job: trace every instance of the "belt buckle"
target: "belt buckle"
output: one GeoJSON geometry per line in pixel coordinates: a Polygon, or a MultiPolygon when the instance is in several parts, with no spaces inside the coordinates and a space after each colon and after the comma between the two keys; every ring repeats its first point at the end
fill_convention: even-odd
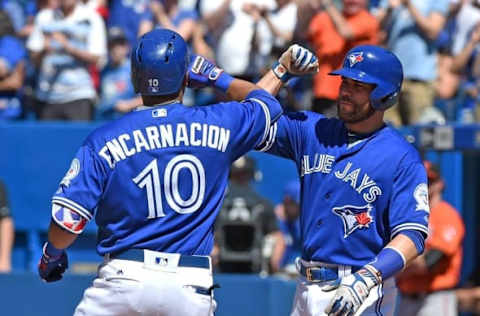
{"type": "Polygon", "coordinates": [[[320,268],[314,267],[306,267],[306,279],[310,282],[315,283],[313,282],[318,282],[318,280],[315,280],[312,274],[312,270],[320,270],[320,268]]]}

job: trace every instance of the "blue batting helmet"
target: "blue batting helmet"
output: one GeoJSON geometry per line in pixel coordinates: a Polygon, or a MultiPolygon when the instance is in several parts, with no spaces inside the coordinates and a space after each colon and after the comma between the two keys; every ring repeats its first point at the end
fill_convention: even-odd
{"type": "Polygon", "coordinates": [[[376,85],[370,96],[370,100],[374,109],[381,110],[387,109],[397,103],[403,79],[403,71],[401,62],[393,53],[381,47],[370,45],[362,45],[353,48],[346,54],[342,68],[334,71],[329,74],[334,75],[338,75],[362,82],[376,85]]]}
{"type": "Polygon", "coordinates": [[[144,95],[167,95],[176,93],[181,89],[187,72],[189,59],[187,45],[182,37],[177,33],[167,29],[157,28],[143,35],[132,49],[131,58],[131,77],[135,92],[144,95]]]}

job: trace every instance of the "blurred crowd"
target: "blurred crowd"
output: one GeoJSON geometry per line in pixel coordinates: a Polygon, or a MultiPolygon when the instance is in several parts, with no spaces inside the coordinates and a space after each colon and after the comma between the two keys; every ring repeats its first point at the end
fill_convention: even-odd
{"type": "MultiPolygon", "coordinates": [[[[142,103],[130,84],[129,63],[130,48],[142,34],[158,26],[175,30],[188,41],[192,54],[200,54],[212,60],[232,75],[256,81],[290,43],[299,43],[313,49],[319,57],[321,71],[313,77],[292,79],[279,97],[286,108],[297,110],[311,110],[330,116],[336,116],[335,101],[341,79],[327,75],[330,71],[340,66],[342,58],[349,49],[359,44],[373,44],[384,45],[398,55],[404,67],[405,79],[399,105],[388,111],[385,118],[396,126],[434,122],[440,124],[448,122],[474,123],[480,120],[479,102],[480,98],[480,0],[188,0],[0,0],[0,120],[110,120],[132,110],[142,103]]],[[[208,90],[188,91],[184,102],[188,105],[202,105],[221,100],[222,96],[208,90]]]]}

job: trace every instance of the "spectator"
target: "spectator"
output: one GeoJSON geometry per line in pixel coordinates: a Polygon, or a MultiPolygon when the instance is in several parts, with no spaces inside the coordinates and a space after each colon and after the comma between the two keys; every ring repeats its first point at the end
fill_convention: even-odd
{"type": "Polygon", "coordinates": [[[297,5],[291,0],[275,0],[276,6],[274,10],[269,10],[267,6],[264,5],[250,4],[245,7],[245,11],[252,16],[254,20],[258,23],[257,40],[258,51],[259,55],[258,56],[259,60],[258,65],[265,65],[264,59],[272,55],[276,56],[277,54],[282,52],[291,41],[293,37],[297,19],[297,5]]]}
{"type": "Polygon", "coordinates": [[[377,12],[377,16],[382,25],[387,29],[388,38],[386,44],[389,49],[398,56],[402,63],[404,71],[404,79],[400,96],[399,105],[386,111],[385,119],[396,126],[414,124],[419,121],[426,110],[433,108],[435,93],[434,82],[438,76],[437,53],[436,40],[445,23],[449,5],[449,0],[382,0],[377,12]]]}
{"type": "Polygon", "coordinates": [[[480,111],[477,110],[478,103],[480,96],[480,45],[480,22],[471,29],[470,37],[465,46],[453,59],[452,69],[458,73],[462,73],[464,79],[461,86],[462,91],[465,97],[460,106],[460,110],[457,119],[464,123],[472,123],[476,120],[480,120],[480,111]]]}
{"type": "Polygon", "coordinates": [[[33,29],[33,22],[36,11],[36,2],[33,0],[25,0],[21,1],[15,0],[0,0],[0,9],[8,13],[13,24],[14,29],[16,34],[17,35],[23,38],[29,36],[33,29]]]}
{"type": "Polygon", "coordinates": [[[6,12],[0,10],[0,120],[12,119],[19,118],[22,113],[22,109],[19,95],[19,91],[22,87],[24,80],[25,62],[26,52],[23,44],[15,35],[14,29],[9,17],[6,12]]]}
{"type": "Polygon", "coordinates": [[[101,77],[101,95],[99,104],[97,110],[97,119],[105,120],[117,118],[125,113],[130,111],[142,104],[141,98],[135,94],[130,77],[130,66],[128,41],[123,31],[117,27],[113,27],[108,30],[109,63],[103,71],[101,77]]]}
{"type": "Polygon", "coordinates": [[[187,42],[191,41],[198,17],[197,13],[193,10],[183,9],[179,8],[178,0],[152,0],[150,4],[151,10],[159,26],[165,28],[170,29],[180,34],[187,42]]]}
{"type": "Polygon", "coordinates": [[[458,2],[457,6],[460,6],[458,14],[456,15],[455,28],[455,32],[452,44],[452,54],[455,55],[459,54],[468,41],[470,32],[477,23],[480,22],[480,0],[451,0],[458,2]]]}
{"type": "Polygon", "coordinates": [[[471,313],[476,316],[480,315],[480,268],[476,268],[478,269],[473,273],[473,279],[469,280],[468,285],[458,289],[455,291],[458,302],[460,312],[471,313]]]}
{"type": "Polygon", "coordinates": [[[255,166],[252,158],[244,156],[234,162],[231,169],[230,180],[223,206],[215,225],[215,239],[217,244],[212,255],[218,263],[219,272],[249,273],[277,272],[279,268],[278,264],[284,251],[284,242],[276,221],[272,205],[255,191],[250,182],[254,179],[255,166]],[[270,258],[263,258],[262,254],[266,245],[267,235],[271,236],[273,240],[273,247],[270,258]]]}
{"type": "Polygon", "coordinates": [[[427,172],[428,184],[428,194],[430,209],[429,236],[426,241],[425,252],[414,261],[401,273],[397,277],[398,286],[402,295],[402,304],[398,304],[398,315],[407,316],[436,316],[440,310],[447,315],[457,315],[457,301],[453,289],[459,281],[462,261],[462,244],[465,231],[463,220],[457,211],[448,203],[442,199],[442,192],[445,185],[438,168],[429,161],[425,161],[424,164],[427,172]]]}
{"type": "Polygon", "coordinates": [[[124,1],[117,0],[113,1],[109,1],[109,15],[107,21],[108,28],[115,26],[120,27],[125,33],[131,48],[136,44],[138,37],[149,31],[153,28],[153,17],[150,8],[150,0],[130,0],[124,1]]]}
{"type": "Polygon", "coordinates": [[[8,199],[6,189],[4,183],[0,181],[0,273],[6,273],[11,271],[11,253],[13,245],[14,237],[14,226],[13,221],[11,217],[8,199]]]}
{"type": "Polygon", "coordinates": [[[34,31],[27,41],[27,46],[35,63],[39,68],[39,77],[37,85],[36,96],[40,102],[36,110],[38,118],[44,120],[58,119],[63,120],[91,120],[93,112],[93,99],[97,96],[88,68],[89,64],[100,64],[106,56],[106,39],[104,23],[99,15],[76,0],[64,0],[58,9],[42,9],[36,18],[34,31]]]}
{"type": "Polygon", "coordinates": [[[367,0],[343,0],[343,10],[339,11],[334,5],[332,0],[321,0],[322,11],[316,14],[311,21],[309,29],[309,38],[314,48],[319,61],[319,72],[314,76],[313,89],[314,94],[312,104],[312,110],[330,117],[334,117],[337,115],[336,102],[341,81],[340,77],[327,75],[333,70],[339,68],[342,64],[344,55],[353,47],[362,44],[376,44],[379,28],[378,23],[373,15],[367,11],[367,0]]]}
{"type": "Polygon", "coordinates": [[[249,14],[253,4],[269,10],[273,9],[275,5],[274,0],[235,0],[237,1],[227,0],[222,1],[214,0],[202,0],[200,3],[200,12],[213,35],[217,37],[215,50],[216,60],[218,65],[234,76],[252,81],[260,74],[254,57],[257,56],[258,49],[257,45],[257,28],[258,22],[249,14]]]}
{"type": "Polygon", "coordinates": [[[288,182],[284,189],[283,202],[275,207],[275,211],[281,232],[285,241],[285,251],[282,257],[279,265],[281,270],[289,274],[296,276],[298,275],[295,264],[296,258],[301,256],[301,246],[302,248],[300,225],[300,184],[298,180],[293,180],[288,182]]]}

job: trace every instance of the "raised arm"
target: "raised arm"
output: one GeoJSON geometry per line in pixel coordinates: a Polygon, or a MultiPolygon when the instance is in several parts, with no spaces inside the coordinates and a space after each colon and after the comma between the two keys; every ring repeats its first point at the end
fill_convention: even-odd
{"type": "Polygon", "coordinates": [[[446,19],[444,15],[439,12],[431,12],[428,16],[424,16],[411,0],[402,0],[404,5],[407,7],[410,14],[414,19],[416,24],[429,40],[433,41],[437,38],[445,23],[446,19]]]}
{"type": "Polygon", "coordinates": [[[295,75],[301,75],[318,72],[318,61],[314,54],[308,50],[298,45],[292,45],[284,52],[280,58],[264,76],[260,80],[257,84],[232,77],[214,64],[201,56],[193,56],[190,64],[188,76],[188,86],[192,88],[201,88],[207,86],[213,86],[219,91],[224,92],[229,100],[242,101],[252,91],[256,89],[263,89],[273,95],[277,94],[282,85],[295,75]]]}

